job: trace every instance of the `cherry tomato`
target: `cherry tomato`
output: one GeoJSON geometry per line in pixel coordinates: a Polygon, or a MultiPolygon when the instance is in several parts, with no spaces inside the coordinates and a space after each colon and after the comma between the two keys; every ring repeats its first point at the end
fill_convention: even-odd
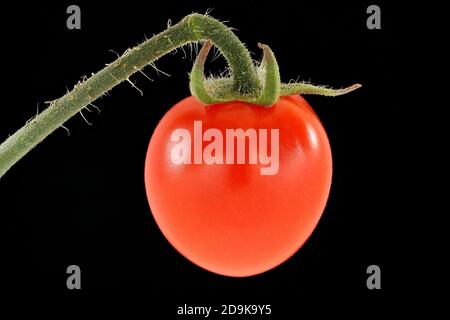
{"type": "Polygon", "coordinates": [[[300,96],[281,97],[276,104],[269,108],[242,102],[234,102],[205,106],[192,97],[185,98],[168,111],[157,126],[150,141],[145,164],[145,185],[150,208],[158,226],[169,242],[184,256],[198,266],[221,275],[240,277],[255,275],[276,267],[292,256],[304,243],[314,230],[325,208],[331,184],[332,172],[332,158],[329,142],[325,131],[317,116],[307,102],[300,96]],[[227,130],[239,129],[251,129],[245,137],[245,158],[239,159],[238,141],[227,143],[227,130]],[[269,170],[268,157],[261,156],[261,150],[272,156],[274,163],[278,152],[278,168],[272,163],[269,170]],[[213,141],[217,142],[213,152],[208,147],[213,141]],[[267,140],[262,139],[261,132],[266,132],[267,140]],[[278,129],[278,141],[273,139],[278,129]],[[250,138],[259,140],[252,145],[250,138]],[[180,148],[183,141],[185,149],[180,148]]]}

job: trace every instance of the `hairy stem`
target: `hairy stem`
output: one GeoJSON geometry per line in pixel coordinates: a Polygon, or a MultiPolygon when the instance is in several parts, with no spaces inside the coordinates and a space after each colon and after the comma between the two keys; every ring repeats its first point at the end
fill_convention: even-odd
{"type": "Polygon", "coordinates": [[[167,53],[185,44],[209,39],[222,52],[230,67],[233,79],[233,88],[244,94],[257,95],[260,89],[257,74],[250,56],[245,47],[227,26],[212,18],[198,14],[193,14],[185,17],[178,23],[139,45],[129,50],[115,61],[80,84],[76,86],[73,90],[62,97],[52,102],[49,107],[12,135],[0,145],[0,177],[4,175],[11,167],[33,148],[70,118],[79,112],[86,106],[138,71],[167,53]]]}
{"type": "Polygon", "coordinates": [[[299,94],[303,95],[308,94],[328,96],[332,97],[337,96],[344,95],[357,89],[361,88],[361,84],[354,84],[348,87],[340,89],[336,89],[304,83],[300,82],[300,83],[281,84],[281,94],[282,96],[299,94]]]}

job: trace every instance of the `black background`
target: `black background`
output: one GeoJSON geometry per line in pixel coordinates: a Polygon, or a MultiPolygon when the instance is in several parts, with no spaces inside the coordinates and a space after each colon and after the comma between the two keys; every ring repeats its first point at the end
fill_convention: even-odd
{"type": "MultiPolygon", "coordinates": [[[[82,21],[82,30],[67,30],[66,25],[68,3],[37,3],[24,6],[18,4],[3,12],[2,31],[8,51],[3,70],[8,80],[3,96],[0,119],[0,139],[4,139],[45,106],[45,101],[60,97],[84,75],[89,75],[114,59],[128,48],[163,30],[169,20],[176,23],[186,14],[214,9],[210,14],[237,29],[237,34],[259,60],[258,42],[269,44],[278,58],[283,82],[298,78],[336,87],[362,82],[363,88],[346,96],[334,98],[312,96],[306,97],[318,114],[329,135],[334,157],[334,176],[329,202],[317,229],[299,252],[284,264],[259,276],[237,279],[212,274],[190,263],[172,248],[158,229],[151,215],[145,194],[143,175],[145,154],[152,132],[158,121],[171,106],[188,95],[188,73],[192,65],[188,49],[186,58],[181,50],[158,61],[156,66],[172,76],[157,75],[149,66],[144,71],[156,81],[151,82],[138,74],[131,78],[143,92],[143,97],[126,82],[95,103],[103,112],[83,113],[93,126],[88,126],[79,114],[65,124],[71,134],[60,128],[9,171],[0,181],[0,204],[2,233],[7,235],[1,261],[6,268],[6,289],[33,296],[48,293],[64,297],[69,301],[83,297],[99,298],[109,292],[117,296],[134,295],[147,298],[148,313],[161,313],[167,320],[175,317],[177,305],[188,304],[256,303],[273,305],[273,318],[278,319],[282,315],[300,315],[302,309],[314,302],[337,303],[341,309],[351,313],[357,305],[373,312],[384,312],[403,291],[401,265],[403,242],[399,226],[403,210],[398,192],[404,185],[402,159],[404,110],[392,100],[395,64],[392,58],[400,45],[395,37],[396,9],[382,2],[382,30],[366,29],[366,7],[372,3],[290,1],[264,4],[258,1],[195,1],[135,2],[127,1],[120,5],[80,2],[82,21]],[[69,292],[66,287],[66,267],[72,264],[80,265],[82,272],[82,290],[69,292]],[[382,272],[382,290],[368,290],[366,268],[372,264],[380,265],[382,272]]],[[[219,59],[207,65],[214,73],[224,68],[224,62],[219,59]]]]}

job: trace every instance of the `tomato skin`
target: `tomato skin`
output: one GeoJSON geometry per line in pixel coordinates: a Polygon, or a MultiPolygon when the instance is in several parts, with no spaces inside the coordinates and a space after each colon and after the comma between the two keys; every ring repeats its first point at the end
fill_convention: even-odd
{"type": "Polygon", "coordinates": [[[186,98],[169,110],[158,124],[150,141],[145,164],[145,183],[148,200],[155,220],[168,241],[183,255],[192,262],[205,269],[222,275],[240,277],[255,275],[276,267],[293,255],[304,243],[316,227],[325,207],[331,185],[332,171],[332,159],[330,146],[325,130],[309,104],[300,96],[282,97],[271,109],[242,102],[232,102],[205,107],[193,97],[186,98]],[[216,128],[225,133],[225,129],[243,128],[268,129],[279,128],[279,169],[276,175],[260,175],[260,164],[185,164],[175,165],[171,159],[171,149],[175,143],[171,141],[171,134],[177,128],[187,128],[193,137],[193,121],[202,120],[203,129],[216,128]]]}

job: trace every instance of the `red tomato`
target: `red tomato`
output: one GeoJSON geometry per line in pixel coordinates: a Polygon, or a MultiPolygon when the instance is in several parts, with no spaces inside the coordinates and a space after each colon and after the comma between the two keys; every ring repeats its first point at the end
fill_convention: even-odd
{"type": "MultiPolygon", "coordinates": [[[[145,166],[145,182],[148,200],[155,220],[168,241],[184,256],[192,262],[205,269],[223,275],[239,277],[255,275],[276,267],[293,255],[304,243],[314,230],[324,210],[329,193],[332,175],[332,157],[327,135],[317,116],[305,100],[299,96],[282,97],[271,109],[243,102],[232,102],[205,107],[193,97],[185,98],[168,111],[155,129],[149,145],[145,166]],[[257,134],[265,130],[275,136],[273,129],[279,130],[279,148],[278,171],[272,170],[272,174],[263,175],[261,169],[269,166],[260,159],[254,164],[256,149],[251,149],[249,137],[245,144],[246,149],[245,162],[238,164],[237,140],[235,140],[233,164],[205,163],[206,157],[201,160],[201,151],[206,152],[208,144],[220,139],[217,135],[194,146],[195,134],[198,138],[200,120],[203,134],[209,129],[216,129],[214,133],[223,135],[223,150],[216,149],[209,155],[226,157],[226,129],[253,129],[257,134]],[[178,128],[191,135],[191,142],[174,134],[178,128]],[[191,149],[190,156],[186,148],[181,152],[176,148],[183,139],[191,149]],[[177,156],[192,164],[176,163],[177,156]],[[195,164],[195,152],[200,156],[195,164]],[[195,120],[197,124],[197,133],[194,129],[195,120]]],[[[270,152],[276,143],[268,137],[266,147],[270,152]]]]}

